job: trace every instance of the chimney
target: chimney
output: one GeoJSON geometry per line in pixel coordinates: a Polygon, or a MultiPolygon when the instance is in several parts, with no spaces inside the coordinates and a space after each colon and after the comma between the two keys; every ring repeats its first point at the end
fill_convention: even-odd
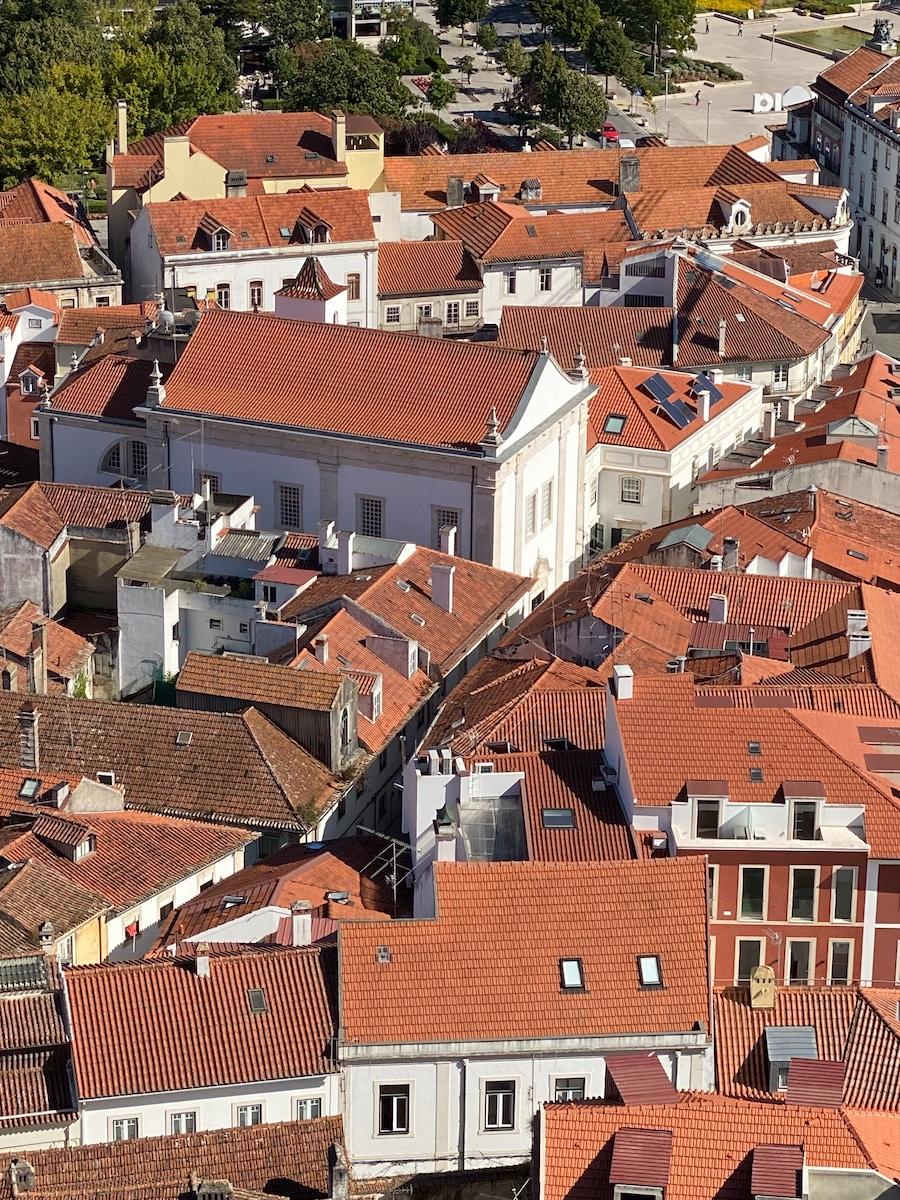
{"type": "Polygon", "coordinates": [[[123,154],[127,152],[128,141],[127,134],[127,102],[121,99],[116,101],[116,123],[115,152],[118,154],[123,154]]]}
{"type": "Polygon", "coordinates": [[[763,435],[765,440],[772,441],[776,437],[777,413],[776,407],[772,406],[764,409],[763,414],[763,435]]]}
{"type": "Polygon", "coordinates": [[[324,559],[325,552],[328,550],[331,539],[334,533],[335,526],[333,521],[329,520],[320,520],[318,524],[318,543],[320,555],[320,562],[324,559]]]}
{"type": "Polygon", "coordinates": [[[457,526],[442,526],[439,531],[440,552],[454,557],[456,553],[457,526]]]}
{"type": "Polygon", "coordinates": [[[334,156],[336,162],[342,163],[346,162],[346,115],[338,110],[333,110],[331,114],[331,132],[334,156]]]}
{"type": "Polygon", "coordinates": [[[626,664],[616,664],[614,668],[612,681],[613,693],[618,701],[624,701],[633,699],[633,689],[634,677],[632,668],[626,664]]]}
{"type": "Polygon", "coordinates": [[[46,624],[42,622],[33,622],[30,648],[27,661],[28,677],[28,690],[33,693],[43,695],[47,694],[47,663],[46,640],[46,624]]]}
{"type": "Polygon", "coordinates": [[[640,160],[635,156],[625,156],[620,159],[619,170],[619,191],[621,195],[637,193],[641,190],[640,179],[640,160]]]}
{"type": "Polygon", "coordinates": [[[203,478],[201,485],[201,495],[204,502],[208,505],[211,503],[212,497],[212,480],[207,476],[203,478]]]}
{"type": "Polygon", "coordinates": [[[885,443],[880,443],[877,448],[877,468],[883,471],[887,471],[888,467],[888,445],[885,443]]]}
{"type": "Polygon", "coordinates": [[[451,615],[453,611],[453,584],[456,566],[441,564],[433,564],[431,570],[432,600],[439,608],[451,615]]]}
{"type": "Polygon", "coordinates": [[[307,946],[312,944],[312,904],[306,900],[297,900],[291,906],[291,945],[296,946],[307,946]]]}
{"type": "Polygon", "coordinates": [[[712,571],[721,572],[723,569],[723,556],[720,554],[711,554],[709,562],[709,569],[712,571]]]}
{"type": "Polygon", "coordinates": [[[710,403],[711,399],[710,392],[705,390],[697,390],[696,395],[697,407],[698,415],[704,423],[708,422],[710,415],[710,403]]]}
{"type": "Polygon", "coordinates": [[[38,939],[40,948],[43,953],[49,954],[53,948],[55,931],[53,925],[49,920],[45,920],[38,928],[38,939]]]}
{"type": "Polygon", "coordinates": [[[314,640],[313,644],[316,660],[323,665],[327,665],[329,658],[329,640],[328,635],[323,633],[317,636],[314,640]]]}
{"type": "Polygon", "coordinates": [[[735,572],[739,571],[739,550],[740,544],[739,539],[729,536],[723,539],[723,569],[726,571],[735,572]]]}
{"type": "Polygon", "coordinates": [[[719,322],[718,339],[718,353],[720,357],[724,357],[726,350],[726,341],[727,323],[725,318],[720,318],[719,322]]]}
{"type": "Polygon", "coordinates": [[[795,420],[795,413],[797,401],[797,397],[783,397],[781,401],[781,419],[792,422],[795,420]]]}
{"type": "Polygon", "coordinates": [[[36,771],[40,769],[39,737],[38,726],[40,715],[31,704],[25,704],[20,710],[18,715],[20,739],[20,763],[23,770],[36,771]]]}
{"type": "Polygon", "coordinates": [[[20,1157],[11,1159],[9,1170],[11,1193],[14,1200],[28,1192],[34,1187],[36,1177],[34,1168],[28,1161],[20,1157]]]}
{"type": "Polygon", "coordinates": [[[166,395],[166,391],[162,381],[162,374],[160,369],[158,360],[154,359],[153,366],[150,376],[150,382],[146,394],[145,403],[148,408],[154,408],[158,407],[165,401],[166,395]]]}
{"type": "Polygon", "coordinates": [[[625,367],[631,367],[633,364],[633,359],[628,356],[619,356],[619,365],[625,367]]]}
{"type": "Polygon", "coordinates": [[[712,623],[723,623],[727,622],[728,605],[728,600],[726,595],[722,593],[715,593],[710,595],[708,605],[708,620],[712,623]]]}
{"type": "Polygon", "coordinates": [[[346,1153],[342,1145],[338,1143],[333,1143],[330,1149],[329,1159],[330,1165],[330,1188],[331,1200],[347,1200],[349,1193],[349,1172],[346,1153]]]}
{"type": "Polygon", "coordinates": [[[465,191],[462,177],[456,176],[450,176],[447,181],[446,194],[446,207],[450,208],[463,206],[465,201],[465,191]]]}
{"type": "Polygon", "coordinates": [[[717,386],[721,386],[724,380],[724,372],[718,368],[713,368],[707,372],[708,377],[713,385],[717,386]]]}
{"type": "Polygon", "coordinates": [[[194,971],[197,978],[209,978],[210,974],[210,949],[208,943],[202,942],[197,944],[195,948],[194,971]]]}
{"type": "Polygon", "coordinates": [[[456,834],[453,825],[435,820],[434,825],[436,847],[435,852],[435,862],[456,862],[456,834]]]}
{"type": "Polygon", "coordinates": [[[338,540],[338,549],[337,574],[342,575],[349,575],[353,569],[353,556],[355,533],[351,531],[339,531],[337,536],[338,540]]]}

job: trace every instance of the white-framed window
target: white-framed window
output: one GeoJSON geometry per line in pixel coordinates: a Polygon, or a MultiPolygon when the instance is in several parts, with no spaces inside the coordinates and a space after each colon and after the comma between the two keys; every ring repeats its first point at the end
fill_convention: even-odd
{"type": "Polygon", "coordinates": [[[743,381],[750,381],[752,377],[752,369],[750,364],[746,363],[734,364],[732,367],[733,374],[739,379],[743,381]]]}
{"type": "Polygon", "coordinates": [[[147,448],[144,442],[135,440],[118,443],[108,450],[101,463],[100,471],[121,476],[142,479],[147,476],[147,448]]]}
{"type": "Polygon", "coordinates": [[[817,916],[818,869],[807,867],[792,867],[790,875],[790,892],[789,917],[791,921],[813,922],[817,916]]]}
{"type": "Polygon", "coordinates": [[[20,375],[20,389],[23,395],[34,395],[38,393],[38,379],[32,372],[25,372],[20,375]]]}
{"type": "Polygon", "coordinates": [[[224,283],[216,284],[216,300],[219,307],[223,309],[230,309],[231,289],[230,284],[224,283]]]}
{"type": "Polygon", "coordinates": [[[444,527],[456,527],[458,537],[461,518],[460,510],[441,507],[432,507],[432,544],[435,549],[440,549],[440,530],[444,527]]]}
{"type": "Polygon", "coordinates": [[[515,1126],[515,1112],[516,1084],[514,1080],[504,1080],[500,1081],[486,1081],[484,1085],[484,1129],[489,1130],[512,1130],[515,1126]]]}
{"type": "Polygon", "coordinates": [[[553,1084],[553,1098],[557,1102],[584,1100],[586,1092],[586,1081],[584,1077],[556,1077],[553,1084]]]}
{"type": "Polygon", "coordinates": [[[787,939],[786,948],[785,971],[785,983],[794,986],[802,986],[811,984],[815,961],[815,953],[816,941],[809,939],[787,939]]]}
{"type": "Polygon", "coordinates": [[[718,838],[720,814],[720,805],[717,799],[706,799],[698,798],[695,802],[695,831],[694,836],[698,838],[718,838]]]}
{"type": "Polygon", "coordinates": [[[170,1113],[170,1132],[173,1134],[190,1134],[196,1132],[196,1112],[192,1111],[170,1113]]]}
{"type": "Polygon", "coordinates": [[[829,941],[827,984],[834,986],[846,986],[851,982],[853,969],[853,942],[845,939],[833,939],[829,941]]]}
{"type": "Polygon", "coordinates": [[[452,301],[446,303],[445,316],[445,323],[449,326],[458,325],[460,318],[460,301],[452,301]]]}
{"type": "Polygon", "coordinates": [[[423,303],[416,306],[417,323],[423,320],[432,318],[432,303],[423,303]]]}
{"type": "Polygon", "coordinates": [[[517,282],[515,269],[504,270],[504,293],[508,295],[515,295],[517,282]]]}
{"type": "Polygon", "coordinates": [[[74,955],[75,947],[74,934],[70,934],[56,943],[56,954],[58,962],[67,965],[74,965],[74,955]]]}
{"type": "Polygon", "coordinates": [[[466,318],[478,318],[480,314],[480,301],[477,299],[465,301],[465,314],[466,318]]]}
{"type": "Polygon", "coordinates": [[[276,486],[279,527],[286,529],[299,530],[303,528],[302,486],[278,483],[276,486]]]}
{"type": "Polygon", "coordinates": [[[248,284],[249,298],[249,305],[251,310],[261,308],[263,304],[264,286],[262,281],[253,281],[248,284]]]}
{"type": "Polygon", "coordinates": [[[764,938],[738,938],[735,947],[735,970],[734,983],[738,985],[749,983],[751,975],[755,968],[764,962],[764,938]]]}
{"type": "Polygon", "coordinates": [[[28,328],[32,330],[38,330],[42,328],[43,323],[40,318],[30,317],[28,319],[28,328]]]}
{"type": "Polygon", "coordinates": [[[357,530],[363,536],[375,537],[379,538],[384,536],[384,499],[375,497],[363,496],[357,496],[357,530]]]}
{"type": "Polygon", "coordinates": [[[227,231],[220,229],[215,232],[213,236],[213,251],[224,251],[228,249],[229,241],[229,235],[227,231]]]}
{"type": "Polygon", "coordinates": [[[526,536],[531,537],[537,532],[538,516],[538,494],[535,490],[526,498],[525,511],[525,526],[526,536]]]}
{"type": "Polygon", "coordinates": [[[767,868],[763,866],[740,866],[739,900],[739,919],[747,921],[758,921],[766,919],[767,868]]]}
{"type": "Polygon", "coordinates": [[[263,1116],[263,1107],[261,1103],[241,1105],[236,1107],[236,1122],[239,1127],[245,1127],[254,1126],[262,1124],[263,1116]]]}
{"type": "Polygon", "coordinates": [[[115,786],[115,772],[111,770],[98,770],[96,773],[96,778],[98,783],[110,786],[115,786]]]}
{"type": "Polygon", "coordinates": [[[111,1122],[111,1127],[112,1141],[117,1142],[125,1141],[134,1139],[139,1136],[139,1121],[137,1117],[131,1117],[129,1118],[114,1118],[111,1122]]]}
{"type": "Polygon", "coordinates": [[[361,278],[359,273],[348,273],[346,277],[347,297],[348,301],[359,301],[361,292],[361,278]]]}
{"type": "Polygon", "coordinates": [[[854,918],[854,914],[856,886],[856,867],[840,867],[833,870],[831,882],[831,921],[836,922],[851,922],[854,918]]]}
{"type": "Polygon", "coordinates": [[[296,1100],[296,1119],[303,1120],[318,1118],[322,1115],[322,1097],[303,1097],[296,1100]]]}
{"type": "Polygon", "coordinates": [[[389,1084],[378,1087],[378,1135],[395,1135],[408,1134],[410,1130],[410,1084],[389,1084]]]}
{"type": "Polygon", "coordinates": [[[775,364],[773,370],[773,386],[778,387],[782,387],[786,386],[788,382],[789,364],[785,362],[775,364]]]}
{"type": "Polygon", "coordinates": [[[792,836],[793,840],[811,841],[816,839],[818,806],[816,801],[795,801],[792,807],[791,820],[792,836]]]}
{"type": "Polygon", "coordinates": [[[539,275],[539,290],[542,292],[548,292],[552,290],[552,269],[548,267],[541,267],[539,275]]]}
{"type": "Polygon", "coordinates": [[[636,504],[640,504],[642,500],[642,481],[640,477],[626,476],[622,476],[620,482],[620,499],[622,503],[636,504]]]}
{"type": "Polygon", "coordinates": [[[40,423],[38,418],[32,417],[30,420],[30,435],[32,440],[39,440],[40,436],[40,423]]]}
{"type": "Polygon", "coordinates": [[[388,305],[385,310],[385,324],[399,324],[401,319],[401,307],[398,305],[388,305]]]}
{"type": "Polygon", "coordinates": [[[637,956],[637,969],[639,985],[643,988],[658,988],[663,986],[662,974],[660,957],[655,954],[637,956]]]}
{"type": "Polygon", "coordinates": [[[542,485],[541,492],[541,527],[544,528],[550,523],[553,513],[553,480],[548,480],[542,485]]]}

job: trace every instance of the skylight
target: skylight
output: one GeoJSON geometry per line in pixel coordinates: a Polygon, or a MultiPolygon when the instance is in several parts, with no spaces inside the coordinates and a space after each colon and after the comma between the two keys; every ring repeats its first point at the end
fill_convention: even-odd
{"type": "Polygon", "coordinates": [[[260,1014],[267,1011],[267,1004],[265,991],[260,988],[248,989],[247,995],[249,1007],[251,1012],[256,1014],[260,1014]]]}
{"type": "Polygon", "coordinates": [[[613,413],[608,415],[605,421],[603,431],[605,434],[618,435],[622,433],[626,424],[627,416],[620,414],[613,413]]]}
{"type": "Polygon", "coordinates": [[[761,755],[761,744],[757,741],[748,741],[748,755],[761,755]]]}
{"type": "Polygon", "coordinates": [[[553,829],[572,829],[576,826],[574,810],[570,808],[543,808],[542,813],[542,827],[553,829]]]}
{"type": "Polygon", "coordinates": [[[660,959],[658,955],[642,955],[637,958],[638,975],[640,986],[646,988],[661,987],[662,983],[660,959]]]}
{"type": "Polygon", "coordinates": [[[575,958],[565,958],[559,960],[560,978],[560,984],[563,991],[584,991],[584,977],[582,960],[575,958]]]}
{"type": "Polygon", "coordinates": [[[749,770],[749,778],[751,782],[762,782],[764,778],[763,768],[759,767],[751,767],[749,770]]]}
{"type": "Polygon", "coordinates": [[[38,795],[41,785],[41,781],[39,778],[29,777],[24,780],[21,785],[18,794],[20,798],[32,800],[38,795]]]}

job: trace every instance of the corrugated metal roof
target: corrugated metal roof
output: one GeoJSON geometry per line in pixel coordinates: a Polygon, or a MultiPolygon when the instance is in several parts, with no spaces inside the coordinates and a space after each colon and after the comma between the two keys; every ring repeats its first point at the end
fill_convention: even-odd
{"type": "Polygon", "coordinates": [[[755,1196],[768,1196],[794,1200],[802,1195],[802,1172],[804,1159],[802,1146],[767,1145],[755,1147],[752,1156],[751,1193],[755,1196]]]}
{"type": "Polygon", "coordinates": [[[272,555],[277,536],[271,535],[261,535],[253,532],[237,531],[230,531],[222,536],[214,547],[213,553],[218,556],[237,558],[253,561],[266,562],[272,555]]]}
{"type": "Polygon", "coordinates": [[[677,1103],[683,1096],[676,1090],[655,1053],[644,1054],[629,1054],[607,1055],[605,1059],[606,1067],[624,1104],[654,1104],[677,1103]]]}
{"type": "Polygon", "coordinates": [[[818,1054],[815,1029],[811,1026],[801,1026],[769,1026],[764,1030],[767,1052],[770,1063],[787,1063],[794,1059],[818,1059],[818,1054]]]}
{"type": "Polygon", "coordinates": [[[788,1084],[786,1098],[787,1103],[824,1107],[842,1107],[844,1083],[847,1066],[845,1062],[816,1061],[800,1058],[791,1061],[788,1076],[788,1084]]]}
{"type": "Polygon", "coordinates": [[[614,1137],[609,1177],[610,1183],[665,1188],[668,1183],[673,1139],[672,1130],[631,1128],[618,1129],[614,1137]]]}
{"type": "Polygon", "coordinates": [[[662,549],[684,543],[701,552],[705,550],[714,535],[711,530],[699,524],[694,524],[686,527],[682,527],[671,530],[658,544],[657,549],[662,549]]]}

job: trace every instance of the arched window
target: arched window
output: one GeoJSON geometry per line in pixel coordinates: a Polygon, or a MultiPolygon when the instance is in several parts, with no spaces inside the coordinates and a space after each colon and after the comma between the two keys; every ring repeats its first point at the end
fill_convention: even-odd
{"type": "Polygon", "coordinates": [[[124,440],[114,444],[105,454],[100,465],[100,471],[120,477],[142,479],[146,479],[148,458],[146,444],[136,440],[124,440]]]}

